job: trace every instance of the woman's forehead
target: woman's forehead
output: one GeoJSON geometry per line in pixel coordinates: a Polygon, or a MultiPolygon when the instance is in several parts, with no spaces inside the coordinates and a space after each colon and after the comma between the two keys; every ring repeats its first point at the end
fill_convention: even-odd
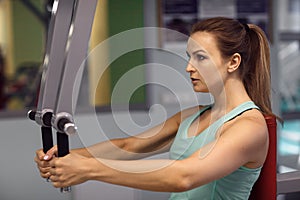
{"type": "Polygon", "coordinates": [[[207,52],[208,54],[212,54],[216,52],[214,51],[218,51],[216,41],[212,34],[205,32],[196,32],[189,37],[187,45],[187,51],[191,53],[197,51],[201,50],[207,52]]]}

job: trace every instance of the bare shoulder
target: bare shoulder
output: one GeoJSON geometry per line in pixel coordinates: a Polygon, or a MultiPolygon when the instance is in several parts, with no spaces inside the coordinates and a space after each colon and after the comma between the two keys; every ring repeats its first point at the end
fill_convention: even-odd
{"type": "Polygon", "coordinates": [[[267,144],[268,140],[268,131],[266,121],[263,115],[260,111],[256,109],[253,109],[248,111],[237,117],[229,123],[227,127],[225,127],[224,132],[220,134],[222,134],[232,137],[239,138],[241,142],[243,141],[248,144],[248,145],[253,147],[258,146],[264,146],[267,144]]]}
{"type": "Polygon", "coordinates": [[[253,109],[243,113],[237,120],[235,124],[237,126],[243,127],[244,126],[248,128],[249,130],[254,131],[258,133],[264,134],[267,133],[267,126],[265,118],[262,113],[258,110],[257,109],[253,109]]]}
{"type": "Polygon", "coordinates": [[[240,154],[246,161],[244,166],[252,168],[256,168],[260,166],[264,163],[267,154],[269,143],[269,139],[268,130],[265,118],[259,110],[253,109],[248,111],[237,117],[224,127],[224,130],[219,134],[221,134],[220,138],[224,141],[229,141],[240,154]]]}
{"type": "Polygon", "coordinates": [[[265,118],[262,113],[258,110],[257,109],[253,109],[248,111],[247,111],[242,114],[234,119],[230,124],[228,130],[232,128],[233,129],[234,129],[245,130],[243,131],[259,134],[266,134],[267,132],[267,126],[265,118]]]}

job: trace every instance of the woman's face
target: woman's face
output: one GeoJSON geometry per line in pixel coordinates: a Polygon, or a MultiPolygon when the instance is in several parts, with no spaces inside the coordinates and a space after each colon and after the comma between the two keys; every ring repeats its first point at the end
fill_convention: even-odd
{"type": "Polygon", "coordinates": [[[211,92],[214,90],[218,90],[224,88],[224,76],[227,74],[225,65],[215,39],[212,34],[205,32],[196,32],[190,36],[187,46],[187,53],[189,60],[186,70],[190,75],[191,81],[193,85],[194,91],[199,92],[211,92]]]}

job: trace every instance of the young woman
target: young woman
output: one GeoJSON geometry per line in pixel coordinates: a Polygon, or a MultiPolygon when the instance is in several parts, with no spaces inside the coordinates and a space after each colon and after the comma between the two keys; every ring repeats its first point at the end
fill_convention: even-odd
{"type": "Polygon", "coordinates": [[[268,131],[263,114],[272,115],[270,99],[270,63],[268,42],[262,30],[254,24],[242,24],[236,20],[220,17],[200,21],[194,25],[186,47],[189,60],[186,70],[190,75],[195,92],[210,92],[214,98],[214,104],[206,106],[199,106],[179,112],[161,124],[139,135],[123,139],[116,139],[94,145],[90,147],[72,150],[67,156],[60,158],[55,157],[58,148],[54,147],[45,154],[39,149],[35,158],[42,177],[50,178],[54,187],[64,187],[82,183],[89,180],[96,180],[146,190],[172,192],[170,199],[186,200],[197,199],[218,199],[243,200],[248,199],[252,187],[258,177],[265,160],[268,149],[268,131]],[[166,151],[170,151],[170,159],[163,160],[137,160],[141,158],[166,151]]]}

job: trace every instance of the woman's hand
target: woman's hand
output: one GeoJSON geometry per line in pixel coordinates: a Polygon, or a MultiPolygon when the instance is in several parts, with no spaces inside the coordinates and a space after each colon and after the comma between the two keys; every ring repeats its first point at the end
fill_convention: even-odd
{"type": "Polygon", "coordinates": [[[37,164],[37,166],[40,172],[41,177],[45,178],[49,178],[50,176],[50,172],[49,174],[50,169],[49,160],[51,160],[57,153],[57,146],[54,146],[45,154],[42,149],[40,149],[36,151],[36,155],[34,159],[34,160],[37,164]]]}
{"type": "Polygon", "coordinates": [[[88,161],[89,159],[85,157],[75,153],[71,153],[63,157],[53,157],[49,162],[50,169],[49,173],[50,177],[49,177],[54,187],[59,188],[66,187],[82,183],[88,180],[89,165],[88,161]]]}

